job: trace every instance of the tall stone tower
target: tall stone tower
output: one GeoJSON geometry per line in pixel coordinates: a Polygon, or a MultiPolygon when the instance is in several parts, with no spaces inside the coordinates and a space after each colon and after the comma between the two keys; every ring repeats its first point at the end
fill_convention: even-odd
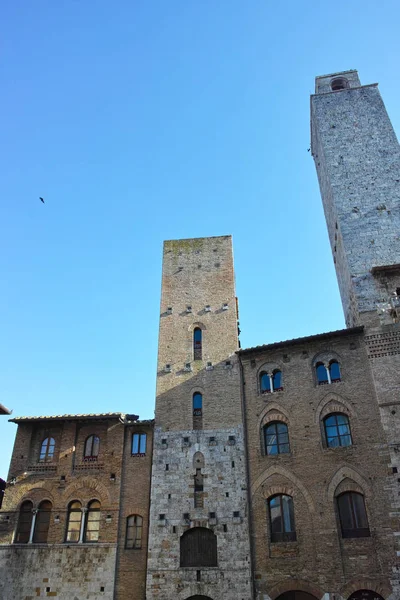
{"type": "MultiPolygon", "coordinates": [[[[400,148],[376,84],[361,86],[356,70],[316,78],[316,93],[311,98],[311,133],[312,153],[315,161],[347,326],[361,324],[365,326],[365,340],[370,361],[382,421],[387,437],[391,458],[389,486],[392,490],[392,517],[400,514],[400,490],[398,474],[400,470],[400,323],[400,148]]],[[[399,534],[395,538],[399,549],[399,534]]]]}
{"type": "Polygon", "coordinates": [[[199,596],[214,599],[231,600],[233,588],[238,599],[251,600],[251,578],[248,524],[245,452],[243,435],[239,364],[235,353],[238,348],[238,314],[235,293],[232,246],[231,236],[218,237],[168,241],[164,245],[157,381],[156,418],[152,479],[147,590],[147,600],[186,599],[199,596]]]}

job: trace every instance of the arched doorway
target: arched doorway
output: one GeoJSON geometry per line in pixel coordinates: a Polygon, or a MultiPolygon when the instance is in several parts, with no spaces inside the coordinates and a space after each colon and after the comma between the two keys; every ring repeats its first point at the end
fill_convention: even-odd
{"type": "Polygon", "coordinates": [[[379,594],[373,591],[363,589],[365,590],[359,590],[353,593],[349,596],[348,600],[384,600],[384,598],[379,594]]]}
{"type": "Polygon", "coordinates": [[[280,595],[276,600],[320,600],[311,594],[307,592],[296,590],[292,590],[294,591],[288,591],[280,595]]]}

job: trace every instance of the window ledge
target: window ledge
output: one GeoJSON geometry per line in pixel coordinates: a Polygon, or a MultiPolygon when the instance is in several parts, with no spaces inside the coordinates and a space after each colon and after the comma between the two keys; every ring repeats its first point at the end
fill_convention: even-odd
{"type": "Polygon", "coordinates": [[[293,454],[293,452],[284,453],[276,454],[268,454],[264,452],[263,455],[266,458],[271,459],[275,459],[292,458],[293,454]]]}
{"type": "Polygon", "coordinates": [[[352,445],[346,446],[339,446],[333,447],[323,446],[322,449],[323,452],[335,452],[339,451],[340,452],[347,451],[351,451],[355,448],[357,448],[357,445],[353,443],[352,445]]]}

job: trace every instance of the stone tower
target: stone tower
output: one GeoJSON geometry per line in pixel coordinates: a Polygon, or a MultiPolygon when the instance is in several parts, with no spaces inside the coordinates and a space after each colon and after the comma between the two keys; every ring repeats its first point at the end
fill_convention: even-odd
{"type": "Polygon", "coordinates": [[[247,506],[246,470],[242,417],[239,363],[235,353],[238,349],[238,314],[235,293],[232,246],[231,236],[218,237],[168,241],[164,245],[157,380],[156,419],[152,479],[147,590],[147,600],[187,599],[200,596],[214,599],[231,600],[233,588],[238,599],[251,600],[251,577],[247,506]]]}
{"type": "MultiPolygon", "coordinates": [[[[400,471],[400,421],[399,416],[400,364],[400,147],[376,84],[361,86],[357,71],[352,70],[316,78],[316,93],[311,98],[311,141],[340,290],[347,326],[365,325],[365,339],[382,421],[386,434],[391,457],[388,486],[392,491],[392,506],[393,530],[400,529],[394,518],[400,514],[400,489],[398,475],[400,471]]],[[[394,537],[399,550],[399,534],[394,537]]]]}
{"type": "Polygon", "coordinates": [[[316,93],[311,98],[311,135],[312,153],[315,161],[347,326],[363,324],[370,325],[397,320],[398,294],[400,297],[400,148],[376,84],[361,86],[357,71],[349,71],[316,78],[316,93]]]}

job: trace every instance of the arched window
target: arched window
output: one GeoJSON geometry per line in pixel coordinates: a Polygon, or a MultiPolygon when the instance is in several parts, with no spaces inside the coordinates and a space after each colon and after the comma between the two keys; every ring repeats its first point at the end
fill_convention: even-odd
{"type": "Polygon", "coordinates": [[[69,505],[68,512],[66,542],[79,542],[80,538],[82,519],[82,504],[78,501],[72,501],[69,505]]]}
{"type": "Polygon", "coordinates": [[[217,538],[213,531],[209,529],[200,527],[196,527],[188,530],[180,537],[180,567],[217,567],[217,538]]]}
{"type": "Polygon", "coordinates": [[[146,452],[147,437],[146,433],[134,433],[132,437],[132,455],[143,456],[145,456],[146,452]]]}
{"type": "Polygon", "coordinates": [[[99,452],[99,448],[100,440],[98,436],[94,435],[90,435],[86,440],[84,450],[84,460],[97,460],[99,452]]]}
{"type": "Polygon", "coordinates": [[[270,524],[270,528],[271,542],[285,542],[296,541],[296,536],[294,520],[294,513],[293,500],[291,496],[281,494],[272,497],[268,501],[270,524]]]}
{"type": "Polygon", "coordinates": [[[202,410],[202,394],[196,391],[193,395],[193,429],[202,429],[202,425],[203,421],[202,419],[203,415],[202,410]]]}
{"type": "Polygon", "coordinates": [[[33,516],[33,505],[31,501],[26,501],[22,503],[20,508],[18,524],[17,531],[15,536],[14,543],[27,543],[29,542],[33,516]]]}
{"type": "Polygon", "coordinates": [[[331,414],[324,418],[324,424],[327,447],[352,446],[352,441],[348,415],[337,413],[335,414],[331,414]]]}
{"type": "Polygon", "coordinates": [[[270,393],[271,391],[271,379],[269,375],[265,372],[260,373],[260,387],[261,393],[270,393]]]}
{"type": "Polygon", "coordinates": [[[267,455],[276,455],[290,452],[288,433],[288,428],[286,424],[279,421],[269,423],[269,424],[264,427],[265,451],[267,455]]]}
{"type": "Polygon", "coordinates": [[[36,515],[33,537],[33,543],[47,543],[48,532],[50,523],[51,512],[52,508],[52,503],[49,501],[43,501],[39,506],[36,515]]]}
{"type": "Polygon", "coordinates": [[[283,389],[282,386],[282,374],[280,370],[274,370],[272,377],[272,385],[273,391],[278,391],[283,389]]]}
{"type": "Polygon", "coordinates": [[[125,548],[130,549],[141,549],[142,545],[142,536],[143,520],[141,516],[137,515],[131,515],[127,518],[126,533],[126,537],[125,548]]]}
{"type": "Polygon", "coordinates": [[[338,512],[341,526],[342,536],[344,538],[370,537],[370,533],[363,494],[355,492],[345,492],[337,497],[338,512]]]}
{"type": "Polygon", "coordinates": [[[330,378],[331,382],[334,382],[341,381],[341,376],[339,363],[335,360],[332,360],[329,365],[329,370],[330,378]]]}
{"type": "Polygon", "coordinates": [[[336,91],[348,88],[349,84],[347,79],[343,77],[337,77],[331,81],[331,87],[332,91],[336,91]]]}
{"type": "Polygon", "coordinates": [[[50,462],[53,460],[54,456],[55,446],[55,442],[54,438],[50,437],[46,437],[43,441],[41,445],[40,455],[39,458],[39,462],[50,462]]]}
{"type": "Polygon", "coordinates": [[[193,344],[194,356],[194,360],[201,360],[202,358],[202,330],[198,327],[196,327],[193,332],[193,344]]]}
{"type": "Polygon", "coordinates": [[[322,362],[320,362],[316,364],[316,369],[317,381],[319,385],[323,384],[327,384],[329,383],[328,374],[327,370],[325,366],[322,362]]]}
{"type": "Polygon", "coordinates": [[[100,519],[101,515],[100,510],[101,506],[99,501],[93,499],[88,505],[85,522],[83,540],[85,542],[97,542],[99,537],[100,519]]]}

